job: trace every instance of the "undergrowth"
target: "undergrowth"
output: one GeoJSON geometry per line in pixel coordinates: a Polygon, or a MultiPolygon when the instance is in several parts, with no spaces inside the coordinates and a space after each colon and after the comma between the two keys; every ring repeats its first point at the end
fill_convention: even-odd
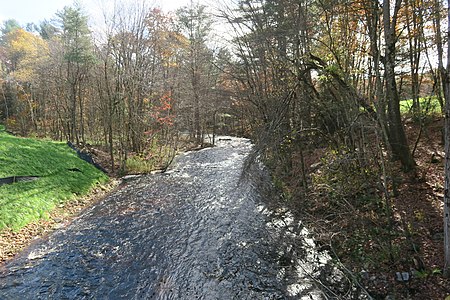
{"type": "MultiPolygon", "coordinates": [[[[272,161],[274,183],[283,193],[291,196],[284,198],[293,211],[298,212],[297,217],[313,231],[318,246],[331,254],[339,265],[343,263],[351,280],[356,280],[376,299],[444,299],[448,294],[450,283],[440,275],[443,254],[435,254],[442,249],[442,236],[441,211],[438,207],[442,201],[438,195],[443,192],[442,182],[443,164],[439,163],[440,135],[441,121],[435,120],[431,127],[425,128],[424,140],[418,144],[416,173],[406,174],[402,173],[399,164],[386,158],[382,148],[373,143],[352,151],[343,147],[339,149],[314,145],[304,151],[292,150],[292,171],[286,174],[281,167],[272,161]],[[409,272],[411,278],[406,282],[399,282],[396,276],[397,272],[409,272]]],[[[408,133],[415,138],[419,131],[418,123],[411,123],[408,133]]],[[[374,135],[367,138],[375,139],[374,135]]]]}
{"type": "MultiPolygon", "coordinates": [[[[441,116],[442,113],[440,104],[438,99],[435,95],[431,97],[425,97],[419,98],[420,109],[420,113],[422,117],[441,116]]],[[[413,107],[413,99],[408,99],[400,102],[400,111],[403,117],[414,116],[413,107]]]]}
{"type": "Polygon", "coordinates": [[[292,157],[292,176],[281,176],[276,169],[273,177],[276,185],[284,194],[292,195],[287,200],[295,211],[299,212],[299,218],[309,224],[315,233],[316,242],[330,248],[330,254],[346,266],[358,278],[360,272],[364,270],[370,272],[390,272],[389,268],[400,260],[405,241],[404,235],[393,223],[391,204],[385,198],[382,179],[383,177],[378,148],[366,148],[364,153],[353,151],[344,147],[339,149],[330,147],[311,151],[303,151],[303,159],[294,151],[292,157]],[[308,182],[307,186],[301,181],[303,168],[308,182]]]}
{"type": "Polygon", "coordinates": [[[383,200],[380,179],[381,175],[374,161],[368,158],[362,159],[358,157],[354,153],[346,152],[328,151],[322,158],[322,166],[315,172],[311,174],[311,188],[308,195],[312,201],[308,202],[310,211],[316,216],[325,220],[329,226],[327,230],[334,236],[331,242],[337,255],[346,263],[350,265],[357,263],[365,269],[371,269],[380,268],[381,263],[390,261],[397,256],[396,246],[391,243],[394,236],[390,223],[390,216],[386,206],[386,202],[383,200]]]}
{"type": "Polygon", "coordinates": [[[126,172],[129,174],[146,174],[158,169],[165,169],[172,160],[174,155],[176,154],[176,150],[169,145],[167,145],[155,138],[152,142],[143,152],[139,154],[133,153],[127,158],[126,165],[126,172]]]}

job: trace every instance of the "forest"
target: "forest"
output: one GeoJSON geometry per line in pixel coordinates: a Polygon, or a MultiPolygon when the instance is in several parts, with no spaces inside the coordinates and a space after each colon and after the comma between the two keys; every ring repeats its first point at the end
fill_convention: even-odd
{"type": "Polygon", "coordinates": [[[166,12],[143,1],[117,3],[103,13],[102,26],[90,26],[89,14],[79,3],[66,7],[51,20],[23,25],[12,19],[2,23],[0,41],[0,123],[13,135],[70,142],[97,158],[110,175],[119,176],[167,168],[178,151],[212,146],[217,135],[250,137],[260,158],[271,171],[273,182],[283,195],[283,201],[310,225],[321,248],[331,253],[337,264],[344,266],[349,279],[378,299],[439,299],[449,296],[450,252],[450,79],[448,2],[440,0],[232,0],[207,6],[194,2],[173,12],[166,12]]]}

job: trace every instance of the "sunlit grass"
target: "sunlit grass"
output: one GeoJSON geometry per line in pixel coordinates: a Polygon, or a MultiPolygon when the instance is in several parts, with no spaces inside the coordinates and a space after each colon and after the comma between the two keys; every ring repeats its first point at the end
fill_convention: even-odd
{"type": "Polygon", "coordinates": [[[146,159],[136,156],[127,159],[126,164],[127,169],[128,173],[133,174],[142,174],[149,173],[154,170],[156,161],[151,160],[146,160],[146,159]]]}
{"type": "MultiPolygon", "coordinates": [[[[431,96],[433,97],[423,97],[419,99],[420,106],[421,110],[422,115],[441,115],[441,109],[438,98],[435,96],[431,96]]],[[[412,98],[407,100],[402,100],[400,103],[400,110],[402,115],[411,115],[413,114],[412,105],[413,107],[413,102],[412,98]]]]}
{"type": "Polygon", "coordinates": [[[78,158],[75,152],[68,147],[65,143],[15,137],[4,132],[4,127],[0,125],[0,178],[15,176],[39,176],[37,180],[29,182],[19,182],[0,186],[0,230],[6,227],[18,229],[35,220],[44,217],[52,208],[77,196],[87,194],[97,183],[103,183],[108,180],[107,176],[93,166],[78,158]]]}
{"type": "Polygon", "coordinates": [[[141,154],[137,154],[131,155],[127,158],[126,165],[126,173],[131,174],[144,174],[149,173],[155,170],[158,170],[166,168],[168,163],[173,160],[173,155],[175,154],[174,150],[171,146],[167,145],[157,136],[152,139],[152,141],[141,154]]]}

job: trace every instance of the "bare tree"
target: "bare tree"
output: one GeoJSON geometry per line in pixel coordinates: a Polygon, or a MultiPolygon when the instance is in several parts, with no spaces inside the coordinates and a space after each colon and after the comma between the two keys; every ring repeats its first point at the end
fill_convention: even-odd
{"type": "Polygon", "coordinates": [[[205,11],[206,7],[201,5],[195,4],[191,1],[190,5],[182,8],[177,11],[179,22],[180,32],[186,36],[188,44],[188,49],[184,57],[185,61],[184,65],[190,85],[186,92],[192,99],[187,106],[192,108],[192,119],[190,132],[194,134],[197,143],[202,143],[202,138],[203,134],[202,125],[204,122],[202,107],[207,97],[208,92],[211,87],[207,85],[207,75],[209,67],[212,63],[211,53],[206,44],[211,28],[211,21],[208,15],[205,11]]]}

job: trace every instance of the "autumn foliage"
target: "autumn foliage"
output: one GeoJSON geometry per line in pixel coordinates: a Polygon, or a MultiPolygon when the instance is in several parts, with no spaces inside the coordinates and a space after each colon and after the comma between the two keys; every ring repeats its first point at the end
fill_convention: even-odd
{"type": "Polygon", "coordinates": [[[172,101],[173,103],[173,100],[170,92],[165,92],[160,98],[159,96],[158,102],[157,104],[152,106],[152,110],[151,115],[153,119],[154,119],[156,123],[162,126],[169,126],[169,127],[174,125],[175,117],[172,110],[173,106],[172,101]]]}

